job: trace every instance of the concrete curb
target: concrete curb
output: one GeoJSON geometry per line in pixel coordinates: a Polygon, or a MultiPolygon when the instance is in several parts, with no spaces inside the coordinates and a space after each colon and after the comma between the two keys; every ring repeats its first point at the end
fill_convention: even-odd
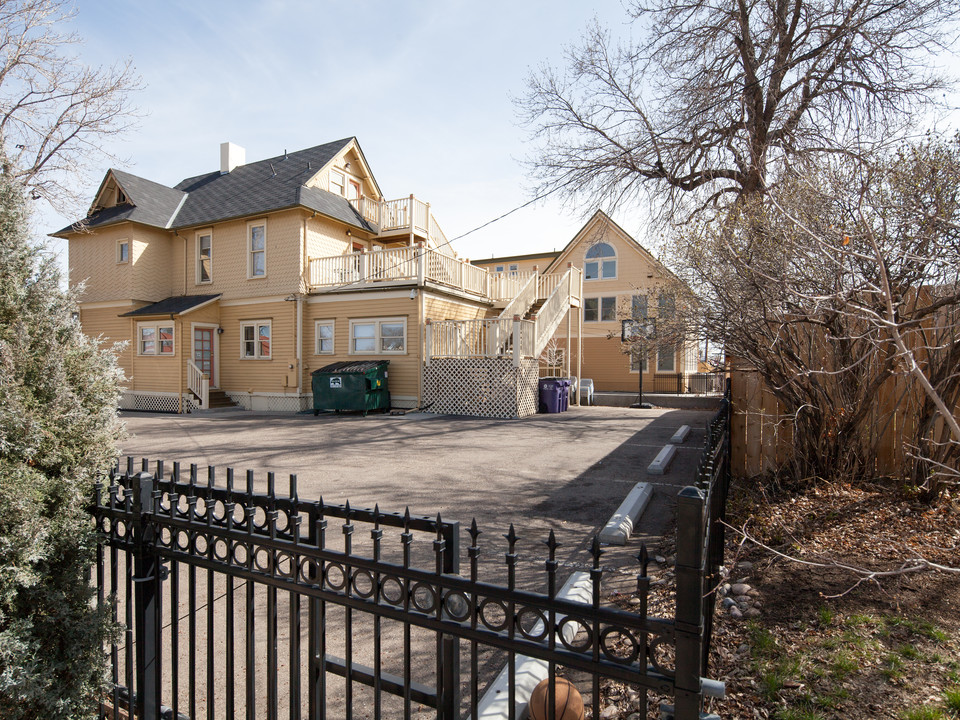
{"type": "Polygon", "coordinates": [[[652,497],[652,485],[645,482],[638,482],[628,494],[617,510],[599,534],[599,541],[610,545],[625,545],[644,510],[652,497]]]}
{"type": "Polygon", "coordinates": [[[674,434],[669,441],[674,444],[681,444],[685,441],[691,430],[690,425],[682,425],[674,434]]]}
{"type": "Polygon", "coordinates": [[[662,448],[656,457],[650,464],[647,469],[647,473],[653,475],[664,475],[666,472],[676,453],[676,446],[672,444],[668,444],[662,448]]]}
{"type": "MultiPolygon", "coordinates": [[[[515,679],[516,717],[525,717],[527,705],[533,690],[539,682],[548,677],[549,671],[548,662],[526,656],[518,655],[515,659],[515,679]]],[[[506,664],[479,701],[477,720],[509,720],[509,674],[506,664]]],[[[586,571],[577,571],[570,576],[558,592],[557,598],[588,605],[592,602],[592,587],[589,575],[586,571]]],[[[570,642],[575,635],[575,623],[569,623],[562,630],[565,638],[570,642]]],[[[542,624],[538,623],[533,630],[534,635],[542,630],[542,624]]],[[[557,623],[561,621],[563,616],[557,615],[557,623]]]]}

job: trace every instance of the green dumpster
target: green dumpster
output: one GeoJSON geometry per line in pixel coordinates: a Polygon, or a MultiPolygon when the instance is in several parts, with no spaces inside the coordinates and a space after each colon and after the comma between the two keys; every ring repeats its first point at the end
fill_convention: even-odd
{"type": "Polygon", "coordinates": [[[312,383],[314,415],[318,415],[321,410],[327,411],[332,410],[338,413],[345,410],[362,412],[364,416],[372,410],[390,411],[390,396],[388,388],[388,360],[380,361],[348,361],[333,363],[312,372],[312,383]]]}

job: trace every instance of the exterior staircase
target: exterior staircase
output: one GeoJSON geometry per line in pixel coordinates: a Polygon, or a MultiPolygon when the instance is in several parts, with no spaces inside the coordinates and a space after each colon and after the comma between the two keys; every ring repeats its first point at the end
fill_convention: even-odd
{"type": "Polygon", "coordinates": [[[207,410],[238,408],[238,407],[229,397],[224,391],[217,389],[209,389],[209,403],[207,410]]]}
{"type": "Polygon", "coordinates": [[[505,289],[494,301],[507,301],[500,314],[476,320],[427,322],[423,374],[424,402],[435,412],[491,417],[522,417],[536,412],[540,356],[569,310],[582,306],[582,272],[569,265],[564,273],[541,275],[535,270],[530,274],[496,279],[505,289]]]}
{"type": "Polygon", "coordinates": [[[530,320],[534,318],[534,316],[538,315],[540,310],[546,301],[546,298],[538,298],[530,307],[524,315],[524,320],[530,320]]]}

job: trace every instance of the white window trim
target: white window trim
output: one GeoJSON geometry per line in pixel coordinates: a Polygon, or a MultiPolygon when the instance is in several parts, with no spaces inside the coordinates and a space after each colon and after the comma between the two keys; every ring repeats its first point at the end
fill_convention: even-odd
{"type": "Polygon", "coordinates": [[[265,218],[264,220],[248,221],[246,228],[246,236],[245,241],[246,245],[247,265],[247,280],[258,280],[266,278],[268,274],[267,267],[267,251],[268,237],[267,222],[265,218]],[[254,252],[252,249],[252,228],[262,226],[263,228],[264,247],[263,252],[264,264],[264,273],[261,275],[253,275],[253,258],[254,252]]]}
{"type": "Polygon", "coordinates": [[[175,322],[169,321],[138,322],[136,326],[136,355],[144,357],[176,357],[176,327],[175,322]],[[142,351],[141,328],[152,328],[155,334],[154,347],[154,352],[150,352],[146,353],[142,351]],[[171,334],[172,352],[168,353],[160,353],[160,346],[159,329],[162,327],[171,329],[171,334]]]}
{"type": "Polygon", "coordinates": [[[274,338],[272,331],[272,319],[257,319],[255,320],[245,320],[240,322],[240,359],[249,361],[262,360],[271,360],[274,338]],[[265,326],[269,327],[270,349],[269,355],[260,355],[259,327],[265,326]],[[254,327],[254,355],[250,356],[246,355],[245,350],[245,344],[244,329],[247,327],[254,327]]]}
{"type": "Polygon", "coordinates": [[[377,317],[373,318],[358,318],[350,320],[348,354],[360,356],[375,355],[407,355],[409,338],[408,333],[407,317],[377,317]],[[403,341],[404,349],[400,351],[382,351],[382,340],[381,325],[392,323],[403,323],[403,341]],[[358,352],[354,350],[354,327],[358,324],[375,324],[375,350],[370,352],[358,352]]]}
{"type": "Polygon", "coordinates": [[[315,332],[314,355],[331,355],[335,354],[336,338],[336,331],[335,320],[315,320],[315,332]],[[319,327],[327,325],[331,326],[331,350],[327,351],[321,351],[320,346],[320,342],[319,327]]]}
{"type": "Polygon", "coordinates": [[[670,354],[671,360],[671,369],[660,369],[660,361],[661,353],[664,349],[666,347],[662,345],[657,348],[657,363],[656,372],[662,374],[677,374],[677,365],[676,361],[677,349],[675,346],[669,346],[671,350],[670,354]]]}
{"type": "Polygon", "coordinates": [[[117,264],[128,264],[130,261],[130,256],[131,244],[129,238],[118,239],[116,245],[116,260],[117,264]],[[121,245],[127,245],[127,259],[121,259],[121,245]]]}
{"type": "Polygon", "coordinates": [[[356,201],[363,197],[363,187],[360,179],[352,175],[346,174],[346,182],[344,188],[344,197],[352,201],[350,197],[350,192],[351,186],[355,185],[356,187],[357,196],[356,201]]]}
{"type": "MultiPolygon", "coordinates": [[[[650,353],[648,349],[644,354],[643,361],[642,365],[644,374],[649,374],[649,359],[650,353]]],[[[629,355],[629,372],[635,375],[638,371],[633,366],[633,360],[636,353],[631,352],[629,355]]]]}
{"type": "Polygon", "coordinates": [[[342,197],[346,197],[347,174],[342,170],[338,168],[332,168],[328,180],[328,188],[331,193],[337,194],[342,197]],[[339,176],[342,180],[340,188],[340,192],[338,192],[334,189],[335,185],[334,180],[335,174],[339,176]]]}
{"type": "Polygon", "coordinates": [[[195,284],[204,285],[213,283],[213,256],[212,258],[213,233],[212,229],[206,229],[195,232],[195,284]],[[200,270],[200,238],[206,236],[210,236],[210,255],[209,280],[202,280],[200,270]]]}
{"type": "Polygon", "coordinates": [[[616,315],[619,303],[619,298],[615,295],[607,295],[603,296],[592,296],[584,298],[584,323],[616,322],[616,315]],[[606,320],[602,319],[603,299],[609,299],[614,298],[614,314],[615,316],[613,320],[606,320]],[[597,320],[587,320],[585,316],[586,300],[591,300],[594,299],[598,300],[597,307],[597,320]]]}
{"type": "Polygon", "coordinates": [[[617,279],[619,270],[619,256],[615,247],[610,242],[603,242],[613,250],[614,254],[612,257],[608,257],[588,258],[584,253],[583,268],[583,280],[586,282],[613,280],[617,279]],[[586,265],[590,262],[597,262],[598,266],[598,277],[589,279],[586,275],[586,265]],[[603,275],[603,262],[611,260],[615,262],[614,274],[610,276],[603,275]]]}

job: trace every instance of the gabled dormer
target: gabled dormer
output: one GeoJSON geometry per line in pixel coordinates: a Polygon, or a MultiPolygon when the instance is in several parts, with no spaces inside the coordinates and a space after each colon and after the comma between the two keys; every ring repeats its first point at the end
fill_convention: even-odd
{"type": "Polygon", "coordinates": [[[345,198],[353,203],[363,197],[378,201],[383,199],[380,189],[359,146],[356,138],[351,138],[341,150],[304,183],[306,186],[328,191],[345,198]]]}
{"type": "Polygon", "coordinates": [[[114,170],[107,171],[107,173],[88,211],[87,216],[89,216],[100,210],[122,205],[133,205],[129,197],[121,182],[117,178],[114,170]]]}
{"type": "Polygon", "coordinates": [[[84,220],[59,231],[53,236],[63,236],[82,228],[92,229],[127,221],[156,228],[169,229],[186,198],[186,193],[117,169],[109,169],[105,175],[84,220]]]}

